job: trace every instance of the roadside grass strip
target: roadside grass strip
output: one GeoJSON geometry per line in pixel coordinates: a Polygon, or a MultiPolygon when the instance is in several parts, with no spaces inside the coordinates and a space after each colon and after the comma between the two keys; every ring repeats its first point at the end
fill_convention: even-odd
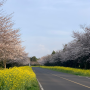
{"type": "Polygon", "coordinates": [[[0,70],[0,90],[40,90],[39,85],[37,81],[36,76],[31,67],[27,66],[23,66],[21,67],[15,67],[7,69],[0,70]]]}
{"type": "Polygon", "coordinates": [[[56,71],[67,73],[75,75],[83,76],[87,76],[90,77],[90,70],[88,69],[89,70],[81,69],[73,68],[60,66],[41,66],[39,67],[44,68],[56,71]]]}

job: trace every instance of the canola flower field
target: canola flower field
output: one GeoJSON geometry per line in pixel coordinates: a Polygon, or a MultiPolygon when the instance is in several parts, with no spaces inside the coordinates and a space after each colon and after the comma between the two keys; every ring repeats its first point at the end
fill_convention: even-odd
{"type": "Polygon", "coordinates": [[[87,76],[90,77],[90,70],[89,69],[87,70],[74,68],[67,67],[59,66],[41,66],[39,67],[44,68],[56,71],[67,73],[77,75],[83,76],[87,76]]]}
{"type": "Polygon", "coordinates": [[[0,90],[40,90],[39,87],[36,77],[36,76],[31,67],[27,66],[23,66],[19,67],[15,67],[7,69],[1,69],[0,72],[0,90]]]}

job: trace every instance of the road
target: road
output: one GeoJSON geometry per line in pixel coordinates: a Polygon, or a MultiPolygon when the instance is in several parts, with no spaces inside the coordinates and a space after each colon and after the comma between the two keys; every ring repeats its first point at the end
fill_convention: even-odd
{"type": "Polygon", "coordinates": [[[88,77],[84,77],[68,74],[64,73],[51,70],[45,69],[38,67],[34,67],[32,68],[35,73],[37,77],[37,78],[41,84],[44,90],[90,90],[90,78],[88,77]]]}

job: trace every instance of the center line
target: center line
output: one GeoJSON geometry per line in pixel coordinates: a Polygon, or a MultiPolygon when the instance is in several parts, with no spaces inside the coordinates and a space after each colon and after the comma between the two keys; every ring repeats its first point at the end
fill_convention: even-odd
{"type": "Polygon", "coordinates": [[[71,80],[58,76],[54,74],[51,74],[58,77],[59,77],[63,79],[74,83],[85,87],[90,88],[89,86],[84,85],[71,80]]]}

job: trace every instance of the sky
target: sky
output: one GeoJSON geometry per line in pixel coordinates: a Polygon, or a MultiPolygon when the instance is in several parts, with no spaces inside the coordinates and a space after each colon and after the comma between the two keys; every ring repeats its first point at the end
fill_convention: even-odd
{"type": "Polygon", "coordinates": [[[35,56],[38,58],[39,58],[46,55],[51,54],[53,50],[57,51],[63,49],[63,45],[68,43],[73,40],[72,33],[74,31],[78,31],[82,32],[84,30],[80,29],[80,25],[85,25],[83,24],[90,25],[90,0],[7,0],[2,7],[0,7],[2,9],[3,9],[5,15],[9,15],[9,14],[13,13],[12,21],[15,23],[13,28],[18,29],[19,27],[21,35],[21,40],[25,42],[22,42],[22,46],[25,46],[25,51],[30,54],[28,56],[30,57],[35,56]]]}

